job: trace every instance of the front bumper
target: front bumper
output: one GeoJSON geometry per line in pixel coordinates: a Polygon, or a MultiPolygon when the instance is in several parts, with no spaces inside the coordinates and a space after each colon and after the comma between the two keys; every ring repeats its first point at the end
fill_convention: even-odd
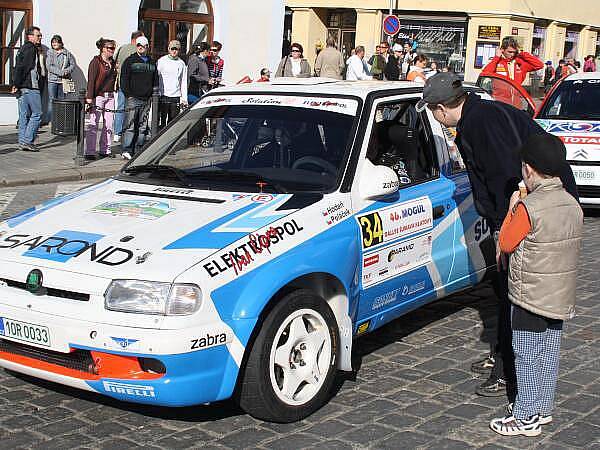
{"type": "Polygon", "coordinates": [[[221,323],[174,330],[147,329],[103,324],[82,320],[77,320],[0,304],[0,317],[48,327],[51,338],[51,348],[0,336],[0,366],[38,378],[106,395],[121,400],[167,406],[186,406],[216,401],[230,397],[235,386],[239,367],[232,357],[229,348],[234,338],[230,329],[221,323]]]}

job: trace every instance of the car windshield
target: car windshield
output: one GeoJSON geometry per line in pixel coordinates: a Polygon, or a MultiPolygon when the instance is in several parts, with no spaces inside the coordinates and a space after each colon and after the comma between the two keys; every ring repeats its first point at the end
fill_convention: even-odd
{"type": "Polygon", "coordinates": [[[541,119],[600,120],[600,79],[586,79],[582,80],[563,81],[556,89],[548,100],[538,116],[541,119]]]}
{"type": "Polygon", "coordinates": [[[155,183],[158,179],[197,188],[230,191],[327,192],[335,189],[345,167],[358,105],[357,99],[264,95],[207,96],[175,122],[124,169],[121,176],[133,181],[155,183]]]}

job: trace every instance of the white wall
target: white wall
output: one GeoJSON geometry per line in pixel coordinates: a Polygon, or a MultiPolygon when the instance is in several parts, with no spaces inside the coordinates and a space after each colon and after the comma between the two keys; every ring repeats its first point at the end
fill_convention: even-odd
{"type": "MultiPolygon", "coordinates": [[[[51,38],[55,33],[62,36],[66,48],[73,53],[78,67],[73,74],[79,88],[84,88],[88,64],[98,51],[95,46],[96,40],[101,37],[115,39],[118,45],[129,42],[131,32],[137,29],[140,0],[33,0],[33,23],[41,28],[43,36],[42,44],[49,47],[51,38]]],[[[214,19],[214,38],[224,44],[221,56],[225,59],[224,76],[224,83],[235,83],[247,74],[253,79],[259,78],[259,72],[262,67],[267,67],[274,71],[281,56],[284,14],[284,0],[212,0],[214,19]]],[[[14,124],[18,118],[15,97],[0,97],[0,125],[14,124]]]]}

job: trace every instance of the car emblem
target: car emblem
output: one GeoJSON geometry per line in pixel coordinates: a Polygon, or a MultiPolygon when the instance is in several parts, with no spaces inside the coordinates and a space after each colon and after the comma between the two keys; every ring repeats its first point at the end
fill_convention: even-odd
{"type": "Polygon", "coordinates": [[[26,281],[26,289],[30,292],[34,294],[39,294],[42,288],[43,278],[42,272],[36,268],[28,273],[26,281]]]}
{"type": "Polygon", "coordinates": [[[588,155],[585,149],[579,149],[574,153],[573,158],[576,159],[576,158],[587,159],[588,157],[588,155]]]}

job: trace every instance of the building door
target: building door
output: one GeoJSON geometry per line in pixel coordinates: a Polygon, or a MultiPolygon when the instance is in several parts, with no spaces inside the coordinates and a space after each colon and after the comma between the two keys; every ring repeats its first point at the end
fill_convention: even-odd
{"type": "Polygon", "coordinates": [[[142,0],[139,15],[139,28],[144,31],[150,42],[150,52],[153,58],[157,59],[167,53],[167,47],[170,40],[176,39],[180,41],[182,46],[181,55],[189,53],[192,47],[204,41],[210,41],[213,37],[213,21],[212,6],[209,0],[142,0]]]}

